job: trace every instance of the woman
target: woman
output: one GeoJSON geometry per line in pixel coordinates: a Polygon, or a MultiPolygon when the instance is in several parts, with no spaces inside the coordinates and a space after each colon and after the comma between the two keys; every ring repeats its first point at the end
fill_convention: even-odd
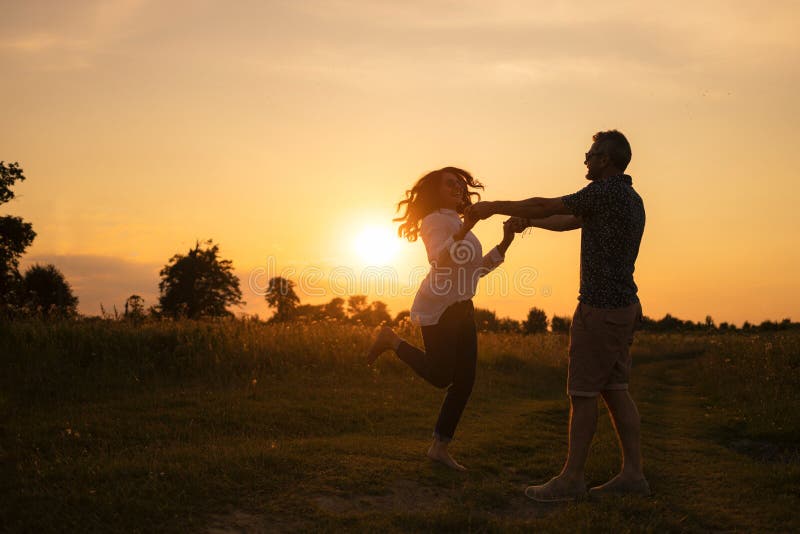
{"type": "Polygon", "coordinates": [[[398,234],[412,242],[421,236],[425,245],[431,269],[419,288],[410,311],[411,321],[421,326],[425,352],[401,339],[390,327],[382,327],[368,353],[368,362],[371,366],[382,352],[392,350],[421,377],[438,388],[447,388],[447,393],[436,424],[433,443],[427,452],[428,457],[457,470],[466,470],[448,453],[448,446],[473,388],[477,358],[477,337],[472,299],[479,279],[502,263],[506,251],[513,240],[515,227],[504,223],[504,239],[484,257],[480,242],[471,231],[477,220],[460,217],[478,193],[469,189],[484,189],[467,171],[453,167],[446,167],[427,174],[418,180],[398,205],[398,211],[405,205],[405,213],[394,221],[401,221],[398,234]]]}

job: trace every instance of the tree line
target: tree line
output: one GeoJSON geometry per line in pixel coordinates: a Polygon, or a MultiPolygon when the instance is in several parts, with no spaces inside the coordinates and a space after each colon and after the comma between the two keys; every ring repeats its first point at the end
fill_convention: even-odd
{"type": "MultiPolygon", "coordinates": [[[[270,322],[297,321],[346,321],[372,326],[383,324],[399,325],[410,318],[409,310],[400,311],[396,316],[392,317],[385,302],[379,301],[369,302],[367,295],[352,295],[347,298],[335,297],[326,303],[314,305],[310,304],[302,304],[294,289],[296,285],[290,279],[275,277],[269,281],[266,297],[268,305],[275,310],[270,322]]],[[[548,322],[545,312],[537,308],[531,308],[526,321],[519,321],[506,317],[498,318],[494,311],[480,308],[475,308],[476,323],[480,331],[493,331],[527,333],[543,332],[547,330],[548,322]]],[[[554,318],[556,325],[563,324],[563,318],[554,318]]]]}
{"type": "MultiPolygon", "coordinates": [[[[239,279],[233,272],[233,261],[220,257],[219,246],[210,240],[198,242],[184,254],[176,253],[160,271],[158,303],[146,308],[144,299],[136,294],[127,297],[121,314],[114,308],[113,316],[101,306],[102,316],[138,320],[149,318],[195,319],[234,316],[229,307],[244,305],[239,279]]],[[[78,300],[67,280],[54,264],[32,265],[23,274],[19,270],[19,260],[37,236],[31,224],[18,216],[0,216],[0,317],[11,318],[32,316],[49,317],[77,317],[78,300]]],[[[409,311],[405,310],[392,317],[386,304],[380,301],[369,302],[367,295],[351,295],[346,299],[337,297],[324,304],[301,304],[292,280],[274,276],[269,281],[265,296],[266,303],[274,312],[268,322],[309,321],[340,321],[366,325],[399,324],[409,319],[409,311]]],[[[532,307],[523,321],[498,316],[493,310],[475,308],[476,324],[481,331],[529,334],[543,332],[568,333],[571,325],[571,317],[554,315],[550,320],[542,309],[532,307]]],[[[655,332],[678,332],[774,331],[800,328],[800,324],[787,319],[780,321],[765,321],[757,325],[745,321],[741,328],[723,321],[718,326],[709,315],[703,322],[685,321],[667,314],[661,320],[644,317],[642,329],[655,332]]],[[[13,185],[26,179],[18,164],[0,161],[0,205],[14,199],[13,185]]]]}

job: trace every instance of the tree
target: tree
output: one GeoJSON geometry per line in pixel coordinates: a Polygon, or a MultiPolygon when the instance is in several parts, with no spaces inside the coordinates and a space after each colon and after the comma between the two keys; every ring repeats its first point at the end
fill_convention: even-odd
{"type": "Polygon", "coordinates": [[[480,331],[496,331],[498,328],[498,320],[494,311],[480,308],[474,308],[474,317],[477,329],[480,331]]]}
{"type": "Polygon", "coordinates": [[[571,317],[561,317],[553,315],[551,322],[551,329],[553,333],[568,333],[570,329],[571,325],[571,317]]]}
{"type": "MultiPolygon", "coordinates": [[[[19,271],[19,259],[24,252],[31,244],[36,236],[31,224],[19,217],[11,216],[1,216],[0,221],[0,313],[10,313],[11,309],[22,304],[23,297],[21,284],[22,280],[19,271]]],[[[15,197],[14,193],[11,188],[17,180],[24,181],[25,177],[22,170],[17,163],[6,164],[0,160],[0,205],[8,202],[15,197]]]]}
{"type": "Polygon", "coordinates": [[[526,334],[546,332],[548,323],[546,314],[543,310],[533,307],[529,312],[526,320],[523,325],[523,330],[526,334]]]}
{"type": "Polygon", "coordinates": [[[508,317],[504,317],[497,320],[497,330],[501,332],[514,333],[518,333],[522,332],[522,324],[521,322],[508,317]]]}
{"type": "Polygon", "coordinates": [[[233,273],[232,261],[219,258],[219,247],[210,239],[204,243],[204,248],[199,242],[184,255],[178,254],[174,255],[160,272],[161,280],[159,284],[160,293],[159,304],[163,313],[175,318],[182,317],[195,318],[234,315],[226,309],[230,305],[239,305],[244,304],[238,278],[233,273]]]}
{"type": "Polygon", "coordinates": [[[294,315],[295,310],[300,301],[294,290],[295,283],[283,277],[274,277],[270,279],[265,297],[267,302],[270,307],[276,309],[271,321],[285,321],[291,319],[294,315]]]}
{"type": "Polygon", "coordinates": [[[366,295],[351,295],[348,299],[347,303],[348,305],[348,317],[352,320],[356,320],[356,318],[359,314],[364,312],[368,308],[367,297],[366,295]]]}
{"type": "Polygon", "coordinates": [[[364,324],[374,325],[387,324],[391,322],[391,315],[389,314],[388,307],[383,301],[375,301],[370,305],[369,321],[364,324]]]}
{"type": "Polygon", "coordinates": [[[358,298],[354,301],[355,306],[351,309],[358,310],[351,314],[350,319],[355,322],[370,326],[374,326],[385,323],[391,323],[391,317],[387,305],[381,301],[376,301],[370,304],[366,304],[366,296],[361,295],[357,295],[358,298]],[[363,302],[361,298],[363,296],[363,302]]]}
{"type": "Polygon", "coordinates": [[[26,271],[22,279],[23,293],[26,307],[31,311],[46,317],[51,317],[55,316],[68,317],[76,315],[77,311],[78,298],[73,295],[71,287],[61,272],[52,264],[43,265],[35,264],[26,271]]]}
{"type": "Polygon", "coordinates": [[[394,325],[399,326],[403,323],[410,320],[410,310],[401,310],[395,317],[394,322],[393,320],[394,325]]]}
{"type": "Polygon", "coordinates": [[[125,300],[124,309],[124,317],[127,318],[137,320],[143,319],[145,315],[144,300],[141,296],[134,294],[125,300]]]}
{"type": "Polygon", "coordinates": [[[292,314],[293,319],[309,321],[319,321],[325,319],[324,309],[324,305],[318,305],[304,304],[296,306],[292,314]]]}
{"type": "Polygon", "coordinates": [[[345,301],[341,297],[336,297],[323,306],[323,311],[326,318],[330,319],[343,321],[347,318],[344,307],[345,301]]]}

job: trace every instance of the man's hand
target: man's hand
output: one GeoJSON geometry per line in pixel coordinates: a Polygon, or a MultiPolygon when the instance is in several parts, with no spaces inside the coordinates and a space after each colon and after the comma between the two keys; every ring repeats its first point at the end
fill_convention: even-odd
{"type": "Polygon", "coordinates": [[[467,207],[466,214],[470,217],[480,220],[488,218],[495,214],[493,210],[490,202],[482,201],[475,204],[471,206],[467,207]]]}
{"type": "Polygon", "coordinates": [[[454,241],[459,241],[463,240],[468,232],[475,226],[478,221],[468,210],[465,210],[461,227],[453,236],[454,241]]]}
{"type": "Polygon", "coordinates": [[[463,219],[462,227],[465,233],[470,230],[476,225],[479,220],[467,209],[464,214],[463,219]]]}

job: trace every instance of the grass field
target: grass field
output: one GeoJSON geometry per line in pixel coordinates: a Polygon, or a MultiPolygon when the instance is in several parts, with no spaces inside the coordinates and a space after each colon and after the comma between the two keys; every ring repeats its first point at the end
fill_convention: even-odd
{"type": "MultiPolygon", "coordinates": [[[[461,474],[428,462],[424,454],[443,394],[414,377],[405,366],[386,354],[374,370],[362,365],[370,330],[343,324],[273,325],[239,321],[130,324],[111,320],[55,323],[20,322],[0,326],[0,531],[238,532],[281,531],[676,531],[800,531],[800,348],[800,334],[741,335],[639,335],[635,344],[632,390],[642,412],[645,467],[654,495],[650,498],[624,498],[545,506],[524,499],[524,486],[545,481],[560,468],[566,449],[567,398],[564,393],[567,338],[556,335],[481,334],[477,384],[451,450],[470,470],[461,474]]],[[[590,483],[602,483],[617,471],[619,460],[615,437],[604,409],[587,468],[590,483]]]]}

